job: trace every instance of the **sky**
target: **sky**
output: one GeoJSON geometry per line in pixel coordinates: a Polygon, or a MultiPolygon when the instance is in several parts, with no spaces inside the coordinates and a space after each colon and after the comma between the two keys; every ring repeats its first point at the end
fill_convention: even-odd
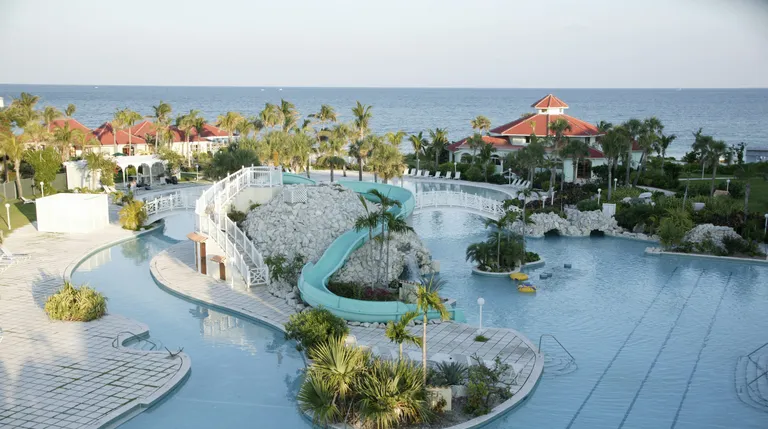
{"type": "Polygon", "coordinates": [[[130,0],[0,0],[0,83],[111,85],[381,87],[592,88],[721,88],[768,87],[768,0],[385,0],[215,0],[130,0]]]}

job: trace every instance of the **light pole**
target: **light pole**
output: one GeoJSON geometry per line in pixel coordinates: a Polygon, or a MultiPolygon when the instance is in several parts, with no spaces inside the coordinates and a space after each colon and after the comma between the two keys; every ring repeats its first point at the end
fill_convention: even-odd
{"type": "MultiPolygon", "coordinates": [[[[10,210],[10,204],[8,203],[5,204],[6,210],[6,218],[9,231],[11,230],[10,210]]],[[[768,219],[768,215],[766,215],[766,219],[768,219]]]]}
{"type": "Polygon", "coordinates": [[[480,297],[476,300],[479,306],[479,327],[477,331],[478,335],[482,334],[482,308],[485,303],[485,302],[484,298],[480,297]]]}
{"type": "Polygon", "coordinates": [[[196,181],[199,181],[199,164],[196,164],[196,181]]]}
{"type": "Polygon", "coordinates": [[[454,159],[454,178],[456,177],[457,169],[456,165],[456,161],[454,159]]]}
{"type": "Polygon", "coordinates": [[[601,188],[598,188],[598,205],[600,204],[601,194],[601,188]]]}
{"type": "Polygon", "coordinates": [[[617,187],[618,178],[614,178],[614,189],[613,187],[614,191],[615,191],[617,187]]]}
{"type": "Polygon", "coordinates": [[[40,184],[41,192],[41,196],[44,197],[45,197],[44,192],[44,182],[41,181],[40,184]]]}
{"type": "MultiPolygon", "coordinates": [[[[766,235],[768,235],[768,213],[766,213],[765,216],[764,237],[766,235]]],[[[6,204],[6,208],[8,205],[9,204],[6,204]]]]}
{"type": "Polygon", "coordinates": [[[726,192],[729,192],[729,185],[731,181],[731,179],[727,179],[726,182],[726,192]]]}

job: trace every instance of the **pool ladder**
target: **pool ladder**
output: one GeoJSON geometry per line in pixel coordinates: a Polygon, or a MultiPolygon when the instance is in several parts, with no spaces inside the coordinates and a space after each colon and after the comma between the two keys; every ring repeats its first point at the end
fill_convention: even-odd
{"type": "Polygon", "coordinates": [[[542,334],[539,339],[538,348],[541,353],[543,339],[546,337],[550,338],[556,342],[559,347],[567,356],[563,356],[561,352],[555,353],[546,352],[544,359],[545,374],[548,375],[559,376],[569,374],[575,371],[578,367],[575,358],[555,336],[551,334],[542,334]]]}
{"type": "Polygon", "coordinates": [[[121,331],[114,339],[111,345],[115,348],[119,348],[121,345],[127,347],[138,350],[149,351],[154,351],[162,349],[162,344],[158,344],[150,340],[146,334],[138,334],[128,331],[121,331]],[[128,334],[128,337],[120,337],[125,334],[128,334]]]}
{"type": "Polygon", "coordinates": [[[768,343],[765,343],[748,354],[739,358],[737,362],[735,377],[735,384],[737,395],[741,401],[764,412],[768,412],[768,350],[758,356],[758,352],[768,347],[768,343]]]}

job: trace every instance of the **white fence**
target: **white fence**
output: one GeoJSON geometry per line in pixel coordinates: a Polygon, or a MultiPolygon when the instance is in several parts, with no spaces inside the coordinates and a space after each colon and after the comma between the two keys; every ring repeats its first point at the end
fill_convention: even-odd
{"type": "Polygon", "coordinates": [[[239,192],[248,187],[273,187],[282,185],[282,169],[278,167],[258,167],[253,166],[244,168],[215,183],[201,194],[194,205],[198,220],[198,231],[206,235],[218,245],[249,286],[254,285],[268,283],[270,279],[268,269],[260,253],[242,230],[233,222],[229,219],[225,212],[227,205],[239,192]]]}
{"type": "Polygon", "coordinates": [[[155,221],[162,213],[179,209],[187,209],[194,208],[197,200],[200,196],[201,192],[200,188],[192,188],[188,190],[180,190],[170,194],[160,195],[144,199],[145,204],[144,208],[147,214],[148,220],[155,221]]]}
{"type": "Polygon", "coordinates": [[[498,219],[503,216],[509,211],[520,211],[519,207],[513,206],[506,210],[502,201],[492,199],[473,194],[447,190],[445,191],[432,191],[417,193],[415,195],[415,210],[430,208],[455,207],[465,209],[493,219],[498,219]]]}

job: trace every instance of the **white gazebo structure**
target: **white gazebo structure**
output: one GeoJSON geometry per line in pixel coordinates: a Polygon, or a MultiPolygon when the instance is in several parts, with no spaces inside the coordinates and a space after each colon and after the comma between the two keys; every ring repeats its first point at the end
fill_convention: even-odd
{"type": "Polygon", "coordinates": [[[79,160],[77,161],[68,161],[63,163],[66,169],[67,187],[70,190],[77,188],[99,189],[100,185],[101,171],[91,171],[87,169],[87,162],[84,160],[79,160]]]}
{"type": "Polygon", "coordinates": [[[126,184],[126,169],[132,166],[136,168],[137,182],[143,182],[152,185],[155,181],[160,182],[160,178],[164,176],[165,172],[165,164],[167,163],[156,155],[139,155],[135,156],[119,156],[114,158],[118,166],[122,171],[123,179],[123,183],[126,184]]]}

